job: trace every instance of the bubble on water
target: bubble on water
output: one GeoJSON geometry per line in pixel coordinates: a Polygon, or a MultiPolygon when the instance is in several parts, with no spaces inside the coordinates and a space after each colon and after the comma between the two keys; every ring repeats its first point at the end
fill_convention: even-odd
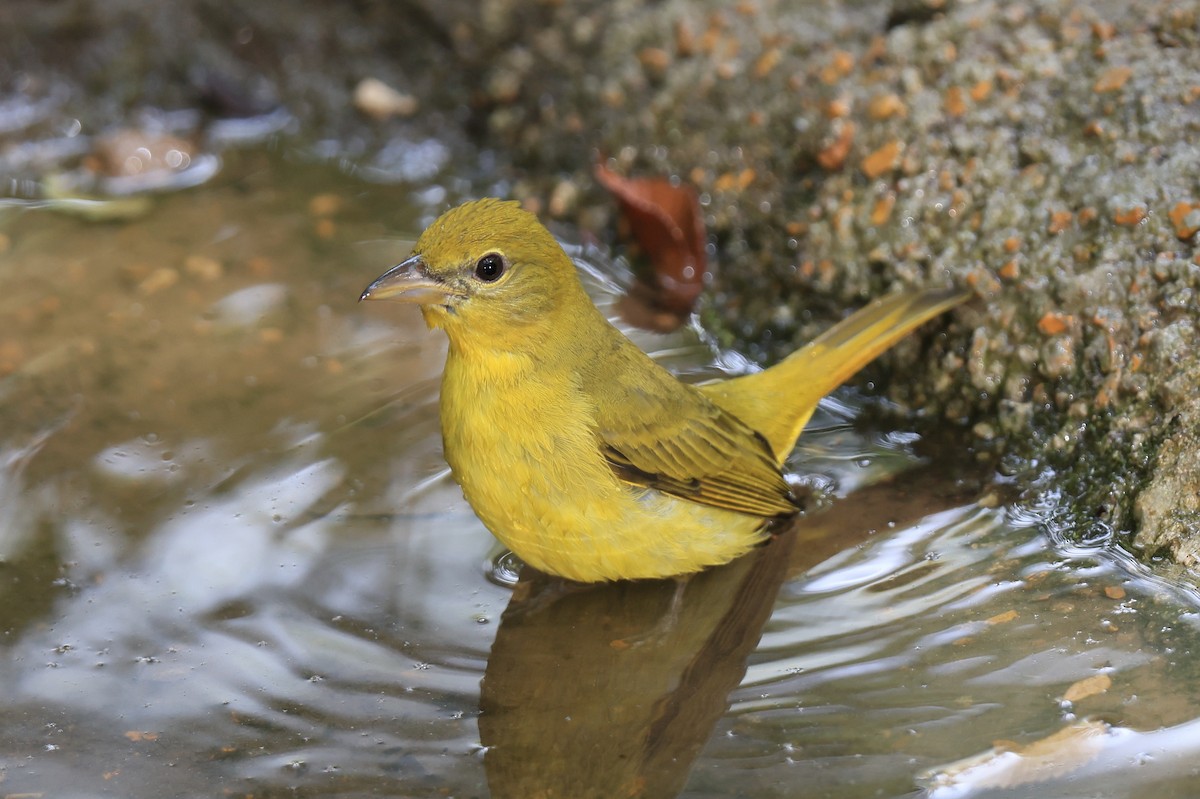
{"type": "Polygon", "coordinates": [[[516,585],[524,564],[519,557],[508,550],[504,550],[494,557],[485,562],[485,576],[492,582],[497,585],[510,588],[516,585]]]}

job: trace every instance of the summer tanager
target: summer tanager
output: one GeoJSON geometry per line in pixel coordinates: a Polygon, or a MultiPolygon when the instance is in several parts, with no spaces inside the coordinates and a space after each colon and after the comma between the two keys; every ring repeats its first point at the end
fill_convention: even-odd
{"type": "Polygon", "coordinates": [[[780,468],[821,398],[915,327],[967,297],[958,291],[930,290],[890,295],[860,310],[778,364],[761,372],[695,386],[680,382],[613,327],[588,298],[570,258],[537,219],[514,202],[486,199],[467,203],[444,213],[418,238],[412,256],[368,285],[360,299],[390,299],[419,304],[428,327],[444,329],[450,342],[439,403],[445,456],[468,502],[491,532],[528,564],[548,573],[583,582],[677,576],[729,561],[765,539],[774,522],[792,517],[801,509],[780,468]]]}

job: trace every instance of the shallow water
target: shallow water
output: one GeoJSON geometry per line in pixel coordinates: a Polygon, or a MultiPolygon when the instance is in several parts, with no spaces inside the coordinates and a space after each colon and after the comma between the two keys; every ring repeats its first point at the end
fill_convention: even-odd
{"type": "MultiPolygon", "coordinates": [[[[825,403],[793,460],[794,470],[830,497],[798,527],[744,559],[689,582],[571,588],[537,577],[510,589],[487,577],[498,550],[445,472],[437,430],[436,393],[444,345],[407,306],[358,306],[359,290],[407,251],[398,237],[417,230],[435,209],[416,206],[405,187],[358,183],[331,169],[242,152],[208,186],[158,198],[144,218],[98,225],[43,209],[6,208],[0,220],[0,795],[116,795],[669,796],[1194,796],[1198,786],[1200,687],[1191,653],[1200,640],[1197,596],[1154,578],[1109,549],[1062,546],[1040,523],[1045,509],[979,505],[954,456],[916,453],[909,432],[856,430],[851,392],[825,403]]],[[[664,338],[640,333],[639,342],[694,379],[717,373],[693,330],[664,338]]],[[[603,303],[613,298],[607,265],[591,278],[603,303]]]]}

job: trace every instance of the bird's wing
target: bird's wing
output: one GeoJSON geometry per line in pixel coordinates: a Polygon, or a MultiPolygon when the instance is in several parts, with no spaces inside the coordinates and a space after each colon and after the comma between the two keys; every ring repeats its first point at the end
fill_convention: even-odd
{"type": "Polygon", "coordinates": [[[799,503],[781,474],[765,439],[694,389],[683,384],[655,365],[653,371],[634,370],[641,383],[606,385],[607,399],[597,410],[597,432],[603,454],[619,478],[634,485],[648,487],[695,502],[765,518],[790,515],[799,510],[799,503]]]}

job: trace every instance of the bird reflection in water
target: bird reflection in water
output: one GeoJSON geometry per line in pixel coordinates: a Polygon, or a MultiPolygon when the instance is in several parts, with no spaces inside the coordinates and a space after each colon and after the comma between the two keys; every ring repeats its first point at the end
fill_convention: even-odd
{"type": "Polygon", "coordinates": [[[526,568],[504,613],[482,683],[479,724],[489,786],[494,797],[669,797],[681,793],[693,764],[728,705],[728,696],[741,680],[784,582],[891,524],[902,524],[968,501],[956,491],[930,493],[928,467],[855,492],[853,502],[836,502],[829,509],[800,520],[739,560],[692,576],[680,590],[674,580],[628,581],[587,585],[566,582],[526,568]]]}

